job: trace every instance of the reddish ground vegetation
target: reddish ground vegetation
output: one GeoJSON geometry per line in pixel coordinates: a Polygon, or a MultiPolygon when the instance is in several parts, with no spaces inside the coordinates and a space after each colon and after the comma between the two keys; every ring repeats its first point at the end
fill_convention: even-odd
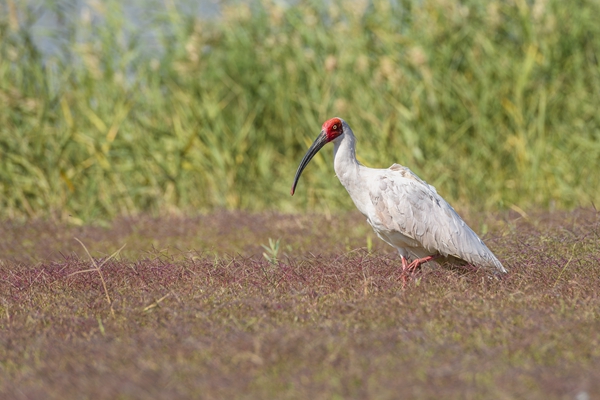
{"type": "Polygon", "coordinates": [[[487,227],[486,242],[511,271],[503,278],[448,268],[425,268],[404,286],[399,274],[399,260],[377,239],[359,214],[351,213],[334,217],[268,214],[222,213],[191,218],[123,218],[106,227],[76,227],[45,221],[0,223],[0,380],[0,397],[18,399],[45,398],[406,398],[593,398],[600,394],[600,217],[593,209],[570,212],[542,213],[525,218],[512,213],[468,219],[477,232],[487,227]],[[269,238],[282,238],[277,260],[268,261],[262,254],[269,238]],[[74,237],[81,239],[101,267],[101,276],[74,237]],[[119,256],[107,258],[124,244],[128,245],[119,256]],[[370,254],[365,247],[370,239],[374,245],[370,254]]]}

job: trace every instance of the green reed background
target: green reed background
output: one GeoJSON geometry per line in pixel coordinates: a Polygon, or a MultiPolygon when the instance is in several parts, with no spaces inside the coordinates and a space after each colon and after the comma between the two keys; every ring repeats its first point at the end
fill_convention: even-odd
{"type": "Polygon", "coordinates": [[[142,212],[152,213],[206,211],[217,208],[284,211],[352,209],[352,203],[334,175],[328,146],[304,172],[295,197],[288,193],[298,162],[326,119],[335,116],[345,118],[358,136],[358,157],[367,166],[386,167],[395,162],[408,166],[456,206],[483,209],[589,206],[600,203],[600,2],[452,0],[348,1],[324,5],[319,1],[283,6],[267,1],[244,4],[221,4],[221,16],[202,19],[178,7],[176,2],[153,3],[143,25],[130,22],[119,1],[93,2],[74,18],[61,17],[61,7],[54,7],[60,19],[60,30],[50,34],[60,51],[44,56],[32,40],[31,26],[37,11],[14,0],[6,0],[0,7],[0,218],[54,215],[88,220],[142,212]],[[161,49],[148,49],[141,37],[151,30],[161,49]]]}

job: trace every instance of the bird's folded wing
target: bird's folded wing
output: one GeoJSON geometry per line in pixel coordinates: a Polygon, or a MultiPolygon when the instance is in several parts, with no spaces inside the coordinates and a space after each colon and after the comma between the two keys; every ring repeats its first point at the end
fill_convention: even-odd
{"type": "Polygon", "coordinates": [[[420,179],[406,167],[395,164],[372,180],[369,186],[369,195],[375,209],[375,224],[388,231],[397,231],[419,243],[421,247],[432,253],[439,253],[445,256],[454,256],[480,267],[496,268],[501,271],[505,271],[500,262],[475,233],[443,198],[437,194],[435,188],[420,179]]]}

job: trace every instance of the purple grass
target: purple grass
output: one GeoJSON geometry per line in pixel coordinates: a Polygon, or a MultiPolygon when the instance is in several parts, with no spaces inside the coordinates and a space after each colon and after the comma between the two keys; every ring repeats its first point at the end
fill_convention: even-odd
{"type": "Polygon", "coordinates": [[[0,223],[0,292],[0,397],[17,399],[94,397],[99,398],[394,398],[574,398],[582,393],[592,398],[600,392],[600,219],[594,210],[531,215],[527,220],[509,212],[495,217],[468,216],[468,222],[479,221],[490,228],[485,240],[511,272],[500,280],[480,271],[428,266],[402,286],[400,260],[383,243],[379,243],[360,216],[350,213],[313,223],[310,216],[271,214],[222,213],[191,218],[140,218],[116,220],[110,227],[77,227],[46,221],[0,223]],[[268,262],[262,255],[269,237],[282,239],[277,263],[268,262]],[[79,237],[90,251],[106,282],[106,291],[94,265],[73,237],[79,237]],[[366,252],[367,234],[373,238],[373,253],[366,252]],[[122,254],[107,259],[125,243],[122,254]]]}

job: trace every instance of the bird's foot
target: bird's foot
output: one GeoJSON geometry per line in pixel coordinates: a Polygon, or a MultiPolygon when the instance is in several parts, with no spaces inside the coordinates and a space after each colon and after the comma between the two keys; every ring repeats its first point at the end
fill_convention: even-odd
{"type": "Polygon", "coordinates": [[[403,281],[406,285],[408,275],[415,272],[419,269],[421,265],[425,263],[435,259],[441,256],[439,253],[435,255],[429,256],[422,258],[413,260],[411,263],[408,263],[406,259],[402,256],[402,269],[403,267],[402,275],[403,281]]]}
{"type": "Polygon", "coordinates": [[[405,259],[403,259],[403,272],[407,272],[411,273],[416,271],[421,265],[425,263],[440,257],[439,253],[436,255],[429,256],[422,258],[413,260],[410,264],[407,263],[405,259]]]}

